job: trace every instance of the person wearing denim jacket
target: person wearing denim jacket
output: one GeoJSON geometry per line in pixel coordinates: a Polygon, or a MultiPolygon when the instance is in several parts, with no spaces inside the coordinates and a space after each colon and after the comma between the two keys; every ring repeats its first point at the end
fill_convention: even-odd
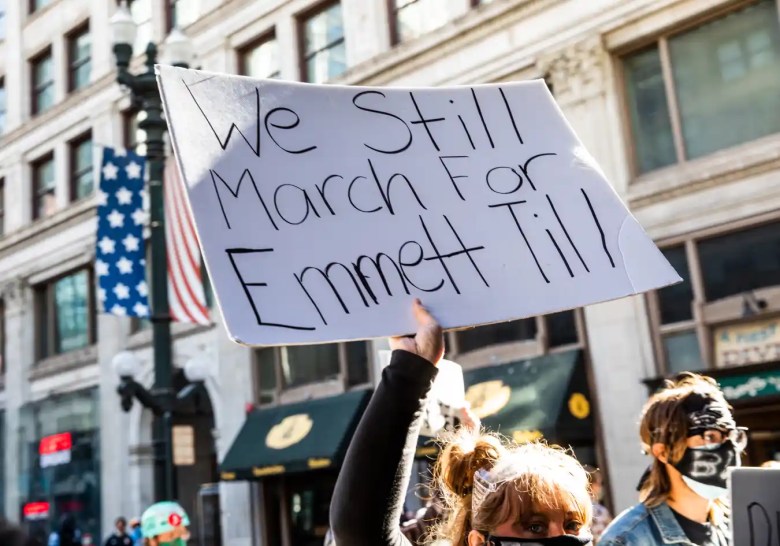
{"type": "Polygon", "coordinates": [[[740,465],[740,453],[746,446],[746,430],[737,427],[725,398],[713,379],[685,372],[669,382],[648,401],[643,411],[640,428],[640,435],[645,452],[653,456],[653,460],[639,487],[641,502],[620,514],[604,532],[597,546],[729,546],[729,509],[723,498],[727,492],[726,481],[729,467],[740,465]]]}

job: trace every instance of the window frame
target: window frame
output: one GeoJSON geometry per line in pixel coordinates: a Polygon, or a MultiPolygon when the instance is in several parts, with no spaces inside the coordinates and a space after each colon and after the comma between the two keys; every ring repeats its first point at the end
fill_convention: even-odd
{"type": "Polygon", "coordinates": [[[85,265],[65,272],[50,278],[34,286],[35,354],[36,362],[38,362],[72,352],[72,351],[56,352],[57,336],[57,313],[54,287],[58,281],[86,270],[87,276],[87,346],[73,351],[81,350],[96,344],[97,338],[97,314],[94,270],[91,266],[85,265]]]}
{"type": "MultiPolygon", "coordinates": [[[[399,34],[398,13],[412,5],[416,4],[425,0],[411,0],[406,4],[400,8],[396,7],[396,0],[386,0],[387,6],[388,16],[390,31],[390,43],[392,48],[405,42],[401,39],[399,34]]],[[[472,4],[471,7],[475,7],[479,5],[479,0],[471,0],[472,4]]],[[[410,41],[422,36],[423,35],[417,36],[411,38],[405,41],[410,41]]]]}
{"type": "MultiPolygon", "coordinates": [[[[620,109],[620,123],[624,140],[629,143],[626,150],[630,181],[635,182],[643,178],[665,170],[679,168],[693,162],[701,161],[715,154],[733,149],[759,139],[754,139],[737,144],[694,158],[687,158],[682,129],[678,100],[673,78],[671,58],[669,52],[669,39],[673,38],[707,24],[718,20],[757,4],[763,0],[737,0],[736,2],[707,9],[699,12],[695,15],[642,39],[613,50],[618,102],[620,109]],[[626,87],[624,59],[652,47],[658,49],[670,121],[676,161],[668,165],[642,172],[639,167],[631,117],[629,111],[629,99],[626,87]]],[[[772,0],[778,12],[780,17],[780,0],[772,0]]],[[[780,135],[778,131],[774,136],[780,135]]]]}
{"type": "MultiPolygon", "coordinates": [[[[765,225],[780,222],[780,210],[768,213],[656,242],[661,249],[684,245],[687,259],[693,296],[692,305],[692,319],[668,324],[661,324],[660,309],[660,300],[656,289],[645,294],[650,326],[652,345],[656,363],[656,370],[659,375],[666,376],[672,373],[665,353],[663,339],[667,335],[693,330],[696,334],[703,366],[702,370],[720,369],[714,359],[714,343],[713,332],[716,328],[729,324],[737,324],[751,321],[742,313],[747,292],[732,295],[722,299],[711,301],[706,300],[702,270],[697,249],[699,242],[761,227],[765,225]]],[[[780,315],[780,281],[779,284],[750,291],[754,296],[767,302],[767,308],[754,318],[765,319],[780,315]]]]}
{"type": "Polygon", "coordinates": [[[7,90],[5,84],[5,76],[0,74],[0,87],[4,95],[3,108],[0,112],[0,117],[2,117],[2,123],[0,123],[0,135],[4,134],[6,130],[8,108],[7,101],[7,90]]]}
{"type": "Polygon", "coordinates": [[[285,386],[282,365],[282,351],[286,350],[286,346],[269,347],[252,350],[252,367],[253,399],[255,404],[265,407],[278,405],[309,397],[313,394],[315,398],[368,388],[373,384],[373,369],[374,357],[373,345],[370,340],[366,340],[367,362],[368,370],[366,382],[349,385],[347,342],[334,343],[337,347],[339,363],[339,373],[334,378],[295,386],[285,386]],[[273,351],[273,359],[274,372],[276,380],[271,402],[261,404],[260,395],[262,388],[259,369],[259,351],[273,351]]]}
{"type": "Polygon", "coordinates": [[[78,60],[74,60],[74,48],[79,38],[85,35],[89,35],[91,32],[89,18],[72,30],[66,36],[66,48],[68,77],[67,82],[67,88],[69,93],[76,92],[89,86],[92,81],[88,81],[80,87],[75,87],[75,74],[79,68],[85,64],[90,64],[90,71],[91,73],[92,51],[92,44],[90,41],[90,50],[89,54],[86,58],[78,60]]]}
{"type": "MultiPolygon", "coordinates": [[[[247,66],[247,56],[254,50],[269,42],[277,40],[275,27],[273,27],[259,34],[258,36],[236,48],[238,74],[243,75],[248,75],[247,66]]],[[[263,76],[264,79],[281,78],[281,63],[275,72],[270,75],[263,76]]]]}
{"type": "Polygon", "coordinates": [[[38,8],[36,5],[37,0],[28,0],[28,15],[31,15],[44,9],[51,5],[53,2],[53,0],[48,0],[46,4],[38,8]]]}
{"type": "Polygon", "coordinates": [[[306,37],[306,22],[314,17],[336,5],[341,4],[341,0],[325,0],[316,3],[308,9],[300,13],[296,17],[296,22],[298,42],[298,57],[300,81],[308,83],[312,83],[308,78],[307,61],[314,56],[335,46],[341,43],[345,43],[345,57],[346,55],[346,30],[345,28],[340,41],[332,42],[325,47],[319,49],[312,53],[307,53],[305,49],[306,37]]]}
{"type": "Polygon", "coordinates": [[[91,129],[68,141],[69,160],[68,164],[69,170],[69,201],[74,202],[88,197],[94,192],[96,188],[94,172],[95,167],[94,156],[88,170],[85,168],[80,170],[76,170],[76,166],[78,161],[78,147],[88,141],[92,141],[92,131],[91,129]],[[93,175],[92,193],[79,198],[77,194],[77,184],[78,178],[90,171],[93,175]]]}
{"type": "Polygon", "coordinates": [[[56,95],[50,107],[42,110],[38,104],[37,98],[43,90],[51,86],[56,94],[56,69],[54,65],[53,53],[51,43],[35,55],[29,58],[28,65],[30,72],[30,112],[32,116],[36,116],[45,112],[54,107],[56,103],[56,95]],[[51,79],[42,85],[36,84],[36,66],[48,57],[52,64],[51,79]]]}
{"type": "Polygon", "coordinates": [[[5,229],[5,207],[6,197],[5,192],[6,188],[5,183],[5,178],[0,176],[0,237],[2,237],[6,234],[5,229]]]}
{"type": "Polygon", "coordinates": [[[50,151],[30,162],[31,182],[32,187],[31,204],[31,217],[32,221],[36,221],[50,217],[39,213],[42,196],[52,192],[56,200],[56,164],[54,150],[50,151]],[[54,171],[54,186],[52,190],[41,194],[38,189],[40,180],[39,178],[42,165],[49,162],[51,160],[54,171]]]}
{"type": "Polygon", "coordinates": [[[457,331],[445,332],[445,344],[448,350],[447,357],[457,361],[465,370],[504,364],[514,361],[578,349],[586,350],[588,346],[586,326],[583,308],[576,308],[567,311],[573,311],[577,342],[555,346],[550,346],[546,314],[528,318],[536,320],[536,335],[534,339],[492,344],[466,352],[460,352],[458,346],[457,331]]]}

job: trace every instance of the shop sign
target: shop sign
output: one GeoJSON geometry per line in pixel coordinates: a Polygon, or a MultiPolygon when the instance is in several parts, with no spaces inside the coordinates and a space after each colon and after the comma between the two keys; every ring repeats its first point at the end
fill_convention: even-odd
{"type": "Polygon", "coordinates": [[[719,384],[727,400],[732,401],[745,400],[780,395],[780,372],[775,371],[753,374],[719,378],[719,384]]]}
{"type": "Polygon", "coordinates": [[[23,508],[23,513],[25,520],[37,520],[46,519],[49,517],[50,509],[50,502],[32,502],[24,505],[23,508]]]}
{"type": "Polygon", "coordinates": [[[195,440],[194,427],[187,425],[178,425],[173,427],[172,433],[173,441],[173,453],[174,465],[179,466],[191,466],[195,464],[195,440]]]}
{"type": "Polygon", "coordinates": [[[302,441],[309,433],[313,426],[313,421],[309,415],[305,414],[297,414],[286,417],[280,422],[272,427],[269,431],[266,437],[266,446],[270,448],[279,450],[288,448],[302,441]]]}
{"type": "Polygon", "coordinates": [[[780,317],[775,319],[732,325],[716,329],[714,333],[716,363],[718,367],[737,366],[775,361],[780,360],[780,317]]]}
{"type": "Polygon", "coordinates": [[[72,437],[71,432],[66,432],[48,436],[41,439],[39,446],[40,464],[41,468],[44,468],[71,463],[72,437]]]}

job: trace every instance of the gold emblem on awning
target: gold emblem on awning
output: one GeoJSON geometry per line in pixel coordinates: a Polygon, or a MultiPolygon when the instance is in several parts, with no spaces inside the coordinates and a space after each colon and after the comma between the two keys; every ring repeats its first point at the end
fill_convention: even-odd
{"type": "Polygon", "coordinates": [[[269,448],[281,450],[289,447],[298,443],[306,437],[312,429],[313,423],[312,419],[306,414],[297,414],[286,417],[280,422],[270,429],[266,437],[266,444],[269,448]]]}
{"type": "Polygon", "coordinates": [[[511,394],[511,388],[503,383],[501,380],[493,380],[476,384],[469,387],[465,394],[465,398],[470,404],[472,410],[481,420],[497,413],[506,406],[509,401],[511,394]]]}
{"type": "Polygon", "coordinates": [[[569,397],[568,406],[571,415],[578,419],[586,419],[590,414],[590,403],[584,394],[576,392],[569,397]]]}

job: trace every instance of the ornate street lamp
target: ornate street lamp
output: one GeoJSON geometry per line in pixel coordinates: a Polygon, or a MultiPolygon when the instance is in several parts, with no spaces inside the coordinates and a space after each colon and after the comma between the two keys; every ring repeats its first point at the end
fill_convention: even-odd
{"type": "MultiPolygon", "coordinates": [[[[155,495],[158,501],[175,499],[176,487],[172,453],[172,415],[176,397],[172,387],[172,371],[170,317],[167,289],[167,259],[164,218],[163,177],[165,158],[165,133],[167,129],[154,71],[158,52],[155,44],[150,42],[146,49],[145,70],[137,75],[129,71],[136,34],[136,27],[126,1],[122,0],[110,22],[113,38],[117,70],[117,82],[130,91],[134,110],[143,110],[147,116],[138,125],[145,132],[149,178],[151,264],[150,279],[155,381],[150,393],[133,381],[125,381],[133,375],[121,375],[127,372],[130,360],[125,353],[116,356],[115,364],[123,379],[120,389],[123,409],[128,412],[133,396],[155,412],[154,435],[155,461],[155,495]]],[[[174,28],[164,43],[164,56],[168,64],[188,67],[193,55],[190,40],[178,29],[174,28]]]]}

